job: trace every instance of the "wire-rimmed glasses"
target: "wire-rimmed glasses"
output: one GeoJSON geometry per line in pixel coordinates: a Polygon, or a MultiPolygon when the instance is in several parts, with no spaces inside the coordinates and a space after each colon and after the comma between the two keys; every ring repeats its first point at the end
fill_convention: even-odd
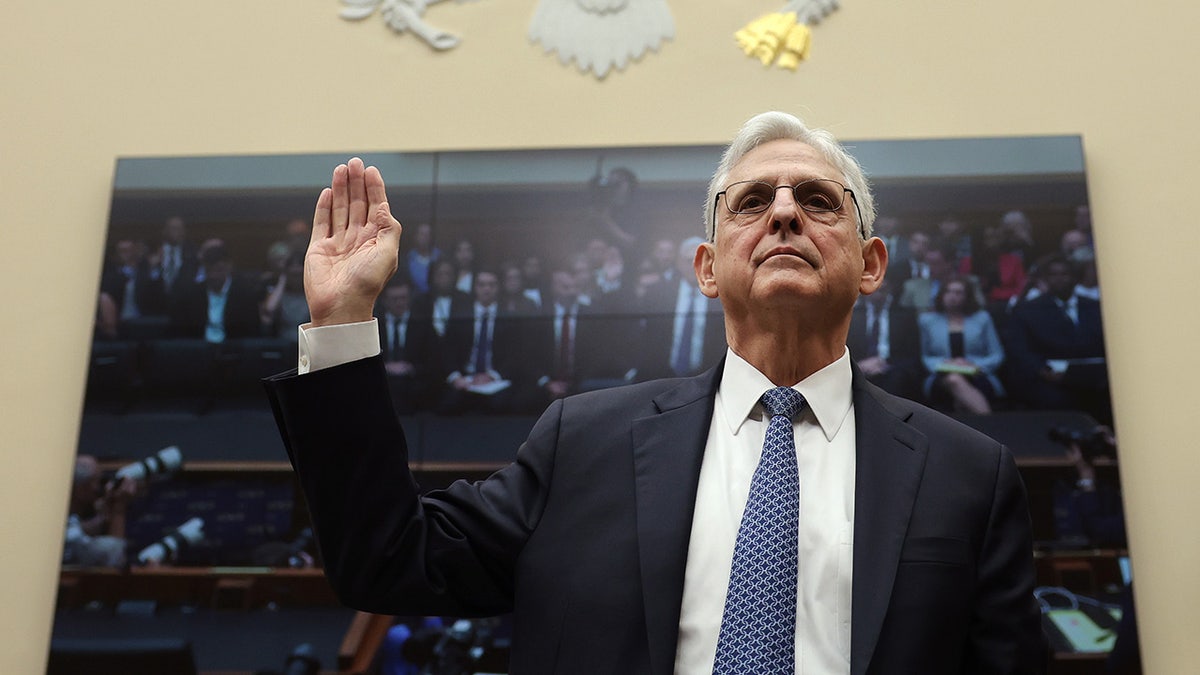
{"type": "Polygon", "coordinates": [[[850,194],[858,216],[858,231],[865,240],[861,213],[854,192],[836,180],[830,179],[810,179],[791,185],[777,185],[757,180],[751,180],[735,182],[716,194],[713,211],[713,232],[715,237],[717,205],[725,195],[725,208],[732,214],[756,214],[764,212],[771,206],[779,189],[784,187],[792,189],[794,201],[805,211],[816,216],[819,221],[829,223],[835,221],[844,204],[845,194],[850,194]]]}

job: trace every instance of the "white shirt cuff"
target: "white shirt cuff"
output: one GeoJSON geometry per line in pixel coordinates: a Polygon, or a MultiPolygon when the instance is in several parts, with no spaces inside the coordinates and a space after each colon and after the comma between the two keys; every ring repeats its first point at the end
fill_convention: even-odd
{"type": "Polygon", "coordinates": [[[374,356],[381,352],[376,318],[363,322],[314,327],[309,322],[298,327],[299,352],[298,373],[304,374],[374,356]]]}

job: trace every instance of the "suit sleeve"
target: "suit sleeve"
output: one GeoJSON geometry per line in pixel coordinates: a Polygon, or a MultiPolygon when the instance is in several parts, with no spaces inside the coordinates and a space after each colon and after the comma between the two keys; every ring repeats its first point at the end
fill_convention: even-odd
{"type": "Polygon", "coordinates": [[[265,382],[283,441],[303,488],[329,579],[340,599],[351,607],[376,613],[482,615],[501,613],[512,610],[514,564],[543,509],[557,439],[560,404],[553,405],[537,424],[513,464],[477,484],[458,481],[447,489],[423,495],[409,469],[405,435],[391,407],[381,355],[299,376],[280,375],[265,382]]]}
{"type": "Polygon", "coordinates": [[[1031,560],[1032,542],[1026,495],[1014,460],[1007,448],[1002,448],[987,527],[980,547],[974,608],[964,672],[994,675],[1040,675],[1046,672],[1047,652],[1041,629],[1040,612],[1034,599],[1035,573],[1031,560]]]}

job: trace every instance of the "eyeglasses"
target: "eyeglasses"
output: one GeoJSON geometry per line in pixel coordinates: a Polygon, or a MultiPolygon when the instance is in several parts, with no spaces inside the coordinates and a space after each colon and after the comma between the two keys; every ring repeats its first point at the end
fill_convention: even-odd
{"type": "Polygon", "coordinates": [[[811,179],[792,185],[776,185],[756,180],[735,182],[717,194],[714,201],[713,216],[713,231],[715,237],[717,204],[724,194],[726,209],[733,214],[756,214],[764,212],[771,206],[779,189],[787,187],[792,191],[794,200],[804,211],[816,215],[820,222],[832,223],[837,220],[832,214],[839,213],[843,206],[845,194],[850,194],[856,208],[860,236],[864,235],[861,212],[854,192],[837,181],[830,179],[811,179]]]}

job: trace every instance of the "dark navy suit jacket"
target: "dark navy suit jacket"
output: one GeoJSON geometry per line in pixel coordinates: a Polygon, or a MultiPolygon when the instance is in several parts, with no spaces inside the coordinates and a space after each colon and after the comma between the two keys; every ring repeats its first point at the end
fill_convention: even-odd
{"type": "MultiPolygon", "coordinates": [[[[536,424],[512,464],[484,481],[421,495],[408,469],[404,435],[390,408],[381,360],[376,357],[305,375],[273,377],[267,385],[283,438],[304,490],[331,582],[346,604],[376,613],[474,615],[514,612],[511,672],[515,674],[646,673],[669,675],[673,670],[686,560],[699,472],[721,370],[720,366],[696,377],[658,381],[582,394],[554,402],[536,424]]],[[[898,673],[1042,673],[1045,662],[1034,585],[1030,528],[1024,490],[1009,450],[964,425],[872,386],[854,372],[857,455],[852,614],[851,675],[898,673]]]]}

